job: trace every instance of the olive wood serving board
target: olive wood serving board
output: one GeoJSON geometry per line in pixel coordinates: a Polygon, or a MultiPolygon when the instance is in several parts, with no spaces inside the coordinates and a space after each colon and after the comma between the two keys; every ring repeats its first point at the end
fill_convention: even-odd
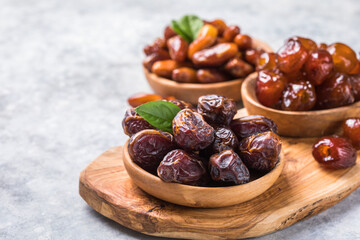
{"type": "Polygon", "coordinates": [[[79,191],[82,198],[96,211],[126,227],[145,234],[164,237],[196,239],[234,239],[260,236],[283,229],[319,213],[341,201],[360,186],[360,154],[358,153],[357,163],[354,167],[342,170],[328,170],[320,167],[311,155],[312,146],[316,139],[312,138],[297,139],[293,138],[282,138],[285,157],[285,165],[282,173],[274,185],[263,194],[247,202],[229,207],[211,209],[191,208],[176,205],[159,200],[147,194],[133,184],[124,167],[122,160],[122,146],[111,148],[101,155],[81,172],[79,184],[79,191]]]}

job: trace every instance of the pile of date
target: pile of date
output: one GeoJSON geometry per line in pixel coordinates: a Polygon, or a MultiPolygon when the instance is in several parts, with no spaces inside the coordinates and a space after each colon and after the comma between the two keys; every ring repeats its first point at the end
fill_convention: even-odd
{"type": "Polygon", "coordinates": [[[292,37],[286,41],[277,53],[263,53],[258,60],[258,70],[260,70],[257,80],[256,87],[256,94],[259,102],[265,106],[277,109],[289,111],[303,111],[329,109],[349,105],[360,100],[360,62],[357,58],[356,52],[344,43],[334,43],[330,45],[323,43],[318,45],[311,39],[300,37],[292,37]]]}
{"type": "Polygon", "coordinates": [[[197,108],[188,103],[175,99],[163,101],[170,101],[182,109],[174,118],[172,124],[173,134],[156,129],[135,112],[133,108],[127,110],[123,123],[124,133],[130,136],[128,147],[128,152],[134,163],[150,173],[155,175],[164,181],[196,186],[227,186],[244,184],[250,181],[250,175],[263,175],[271,171],[278,163],[281,150],[281,140],[276,133],[277,127],[273,121],[265,117],[256,115],[234,119],[237,109],[235,102],[231,99],[216,95],[207,95],[199,98],[197,108]]]}
{"type": "Polygon", "coordinates": [[[205,21],[197,37],[193,42],[189,43],[174,32],[170,26],[165,27],[163,38],[157,38],[151,45],[147,45],[144,49],[146,57],[142,64],[147,70],[159,76],[182,83],[209,83],[222,82],[245,77],[255,71],[257,56],[264,51],[253,49],[253,40],[248,34],[242,34],[238,25],[227,25],[222,19],[216,19],[212,21],[205,21]]]}

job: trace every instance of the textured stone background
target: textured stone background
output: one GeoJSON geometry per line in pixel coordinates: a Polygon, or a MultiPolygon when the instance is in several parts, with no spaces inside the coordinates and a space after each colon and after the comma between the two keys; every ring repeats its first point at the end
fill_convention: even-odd
{"type": "MultiPolygon", "coordinates": [[[[268,42],[274,49],[278,49],[286,38],[293,35],[311,36],[314,40],[330,42],[343,41],[359,51],[360,2],[356,0],[330,1],[305,0],[301,1],[217,1],[170,1],[100,0],[96,1],[48,0],[39,1],[29,0],[0,0],[0,207],[0,239],[154,239],[122,227],[96,213],[78,196],[78,179],[80,171],[97,156],[110,147],[124,143],[126,136],[122,133],[121,122],[125,110],[127,97],[133,93],[151,91],[142,73],[141,62],[143,58],[142,47],[160,34],[166,23],[187,13],[194,13],[208,19],[222,17],[229,23],[239,24],[244,32],[268,42]]],[[[342,202],[321,214],[287,229],[261,238],[268,239],[360,239],[360,191],[358,190],[342,202]]]]}

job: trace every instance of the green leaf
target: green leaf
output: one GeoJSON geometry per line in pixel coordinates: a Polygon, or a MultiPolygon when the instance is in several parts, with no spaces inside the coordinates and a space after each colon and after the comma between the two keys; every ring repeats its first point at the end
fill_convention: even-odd
{"type": "Polygon", "coordinates": [[[191,42],[191,37],[186,34],[181,28],[178,23],[178,21],[177,23],[174,19],[171,23],[171,28],[185,40],[188,42],[191,42]]]}
{"type": "Polygon", "coordinates": [[[149,123],[153,126],[163,131],[168,132],[172,134],[173,133],[172,128],[172,122],[177,113],[181,110],[178,106],[173,103],[166,101],[158,100],[160,101],[154,101],[143,104],[134,109],[136,110],[135,111],[149,123]]]}
{"type": "Polygon", "coordinates": [[[178,21],[174,20],[171,22],[171,26],[176,33],[177,33],[187,41],[190,42],[194,41],[196,39],[198,35],[200,30],[204,24],[202,20],[198,17],[194,15],[185,15],[179,20],[178,21]]]}

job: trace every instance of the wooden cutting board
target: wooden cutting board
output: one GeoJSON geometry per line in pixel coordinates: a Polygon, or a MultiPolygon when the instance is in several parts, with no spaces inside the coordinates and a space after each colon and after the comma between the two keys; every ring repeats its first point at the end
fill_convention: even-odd
{"type": "Polygon", "coordinates": [[[341,201],[360,186],[360,158],[358,153],[357,164],[352,168],[341,170],[328,170],[320,167],[311,156],[312,146],[316,139],[311,138],[303,139],[297,139],[283,138],[283,147],[285,155],[285,164],[283,172],[275,184],[263,194],[252,200],[235,206],[213,209],[201,209],[178,206],[157,199],[145,193],[132,183],[124,167],[122,160],[122,146],[111,148],[100,156],[83,170],[80,175],[79,190],[81,197],[96,211],[126,227],[145,234],[164,237],[199,239],[234,239],[260,236],[285,228],[319,213],[341,201]]]}

